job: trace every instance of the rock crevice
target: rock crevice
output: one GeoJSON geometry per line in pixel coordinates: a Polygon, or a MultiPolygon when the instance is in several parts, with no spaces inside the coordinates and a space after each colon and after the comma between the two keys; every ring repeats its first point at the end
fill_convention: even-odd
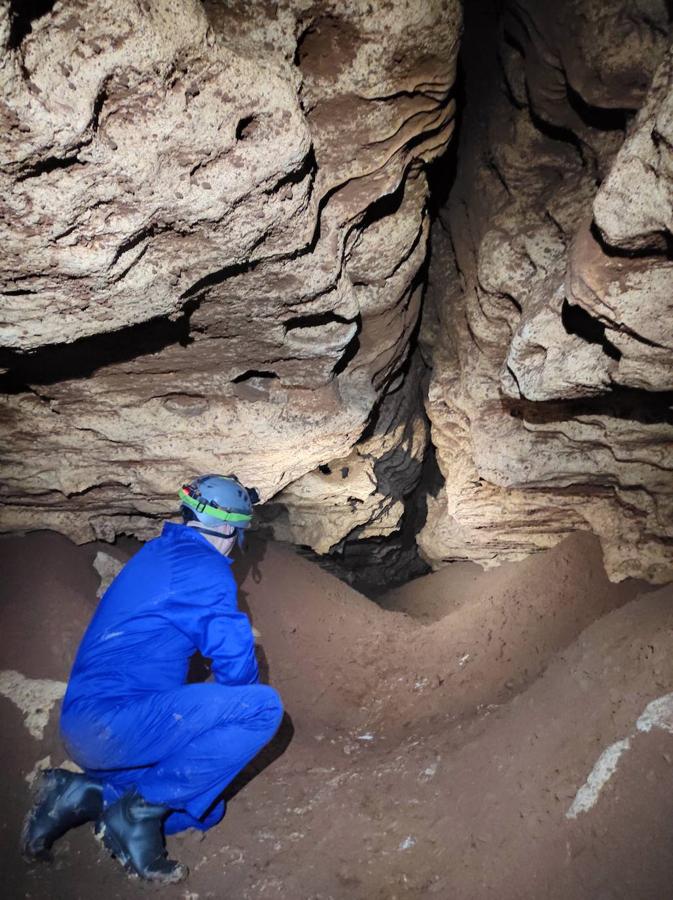
{"type": "Polygon", "coordinates": [[[548,7],[523,0],[505,3],[500,36],[495,8],[487,2],[473,5],[467,13],[464,56],[467,85],[466,123],[461,131],[456,182],[434,233],[429,299],[436,319],[424,329],[434,370],[426,406],[445,487],[430,503],[428,521],[418,540],[425,556],[435,567],[453,558],[471,558],[488,565],[554,544],[566,532],[589,527],[601,537],[608,570],[614,579],[636,574],[662,581],[671,577],[670,529],[673,506],[673,416],[669,381],[673,375],[673,342],[668,335],[671,308],[670,234],[671,182],[666,173],[671,160],[654,156],[653,132],[666,131],[671,109],[670,22],[665,5],[653,1],[637,13],[621,1],[568,0],[548,7]],[[467,42],[479,40],[489,28],[494,51],[490,66],[479,70],[467,42]]]}

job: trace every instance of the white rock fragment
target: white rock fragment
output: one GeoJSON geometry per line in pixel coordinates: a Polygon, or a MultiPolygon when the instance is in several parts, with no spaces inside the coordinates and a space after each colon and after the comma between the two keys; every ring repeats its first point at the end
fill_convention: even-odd
{"type": "Polygon", "coordinates": [[[587,811],[594,806],[603,788],[615,772],[620,758],[625,751],[630,748],[630,737],[614,743],[605,749],[595,764],[584,785],[579,789],[571,806],[566,814],[566,818],[574,820],[579,814],[587,811]]]}
{"type": "Polygon", "coordinates": [[[673,692],[659,698],[649,703],[637,721],[636,726],[637,730],[645,733],[650,731],[655,727],[660,728],[673,734],[673,692]]]}
{"type": "Polygon", "coordinates": [[[35,781],[43,770],[54,767],[77,773],[84,771],[76,763],[69,759],[65,759],[57,766],[52,763],[51,756],[48,755],[37,761],[30,772],[25,776],[25,780],[31,787],[35,781]]]}
{"type": "Polygon", "coordinates": [[[24,715],[24,723],[30,734],[37,740],[41,740],[53,705],[65,695],[66,683],[49,679],[30,679],[18,672],[11,670],[0,671],[0,693],[14,703],[24,715]]]}
{"type": "MultiPolygon", "coordinates": [[[[585,784],[579,789],[571,806],[566,814],[566,818],[576,818],[579,813],[585,812],[594,806],[602,789],[616,770],[620,758],[631,745],[631,739],[635,733],[630,736],[614,743],[604,750],[594,766],[585,784]]],[[[647,734],[654,728],[659,728],[673,734],[673,693],[669,693],[650,702],[636,721],[636,731],[647,734]]]]}
{"type": "Polygon", "coordinates": [[[429,765],[424,769],[422,771],[419,777],[419,780],[424,781],[430,780],[436,776],[438,770],[439,762],[438,760],[429,765]]]}
{"type": "Polygon", "coordinates": [[[48,755],[38,760],[30,771],[25,775],[25,780],[31,787],[44,769],[52,767],[51,756],[48,755]]]}
{"type": "Polygon", "coordinates": [[[97,598],[101,598],[119,572],[120,572],[124,564],[119,560],[104,551],[99,551],[96,556],[93,564],[94,568],[99,575],[101,579],[99,586],[96,593],[97,598]]]}

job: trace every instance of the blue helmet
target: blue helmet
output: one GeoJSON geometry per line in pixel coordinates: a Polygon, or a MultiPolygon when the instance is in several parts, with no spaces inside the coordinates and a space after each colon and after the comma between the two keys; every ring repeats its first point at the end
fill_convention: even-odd
{"type": "Polygon", "coordinates": [[[247,529],[252,519],[252,505],[259,500],[257,493],[254,489],[246,489],[234,475],[225,476],[214,474],[207,474],[199,477],[183,485],[179,492],[182,509],[189,510],[196,519],[205,526],[215,526],[226,523],[237,529],[247,529]]]}

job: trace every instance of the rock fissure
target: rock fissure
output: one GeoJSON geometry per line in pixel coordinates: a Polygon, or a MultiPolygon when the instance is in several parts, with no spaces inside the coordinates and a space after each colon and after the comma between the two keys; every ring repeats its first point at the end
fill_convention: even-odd
{"type": "MultiPolygon", "coordinates": [[[[498,37],[498,8],[490,3],[471,4],[466,13],[463,53],[465,111],[458,139],[456,176],[439,224],[434,225],[428,304],[439,321],[425,332],[433,373],[426,403],[444,489],[429,501],[428,518],[419,538],[423,555],[435,566],[468,556],[488,566],[496,559],[520,557],[522,543],[542,547],[580,518],[601,535],[609,571],[614,578],[637,573],[665,581],[670,570],[666,536],[670,528],[671,495],[666,476],[673,469],[670,386],[671,343],[665,323],[669,306],[663,289],[667,227],[654,230],[647,220],[644,239],[621,239],[614,228],[620,167],[631,165],[629,186],[619,184],[619,203],[641,191],[643,214],[661,189],[662,164],[642,153],[659,175],[652,187],[634,181],[636,145],[647,151],[648,124],[668,107],[670,19],[650,21],[644,12],[636,33],[617,1],[607,9],[584,0],[579,18],[572,2],[553,9],[520,0],[503,4],[503,37],[498,37]],[[491,40],[497,47],[501,66],[475,63],[491,40]],[[653,51],[649,58],[630,56],[639,41],[653,51]],[[539,525],[555,508],[556,525],[539,525]],[[507,296],[513,308],[506,315],[500,300],[507,296]]],[[[626,211],[635,224],[640,201],[632,200],[626,211]]]]}

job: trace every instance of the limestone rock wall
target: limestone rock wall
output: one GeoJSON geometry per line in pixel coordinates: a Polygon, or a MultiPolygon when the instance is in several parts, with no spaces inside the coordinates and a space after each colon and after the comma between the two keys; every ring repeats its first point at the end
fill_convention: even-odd
{"type": "Polygon", "coordinates": [[[0,336],[3,530],[53,527],[81,541],[127,532],[146,538],[172,510],[180,481],[202,471],[232,471],[259,488],[275,535],[373,571],[373,582],[414,564],[409,552],[410,509],[422,510],[430,438],[445,486],[427,496],[428,518],[419,538],[420,553],[434,566],[465,557],[487,565],[549,546],[571,531],[588,527],[600,534],[610,575],[667,579],[673,571],[673,316],[673,66],[670,5],[663,0],[472,1],[465,5],[464,91],[455,78],[462,15],[458,0],[296,0],[271,4],[261,0],[46,0],[29,4],[0,0],[0,336]],[[450,155],[433,171],[433,189],[452,181],[451,195],[431,227],[429,166],[451,146],[458,99],[462,118],[454,182],[450,155]]]}
{"type": "Polygon", "coordinates": [[[425,440],[424,416],[394,398],[410,397],[419,382],[409,348],[418,323],[429,228],[426,165],[446,150],[454,127],[453,87],[461,16],[458,0],[401,0],[373,5],[362,0],[279,3],[178,0],[60,0],[35,6],[32,21],[21,5],[1,0],[0,112],[1,300],[3,478],[2,529],[53,527],[81,541],[128,532],[144,537],[156,532],[156,519],[173,511],[180,481],[203,471],[234,471],[267,499],[286,487],[288,536],[324,550],[357,528],[377,534],[395,529],[401,501],[416,481],[425,440]],[[309,510],[319,465],[348,472],[324,490],[344,510],[327,529],[309,510]],[[389,474],[384,463],[393,454],[401,461],[389,474]]]}
{"type": "Polygon", "coordinates": [[[423,332],[424,349],[434,368],[427,404],[444,488],[429,500],[428,521],[418,540],[423,554],[436,567],[454,558],[471,558],[487,565],[554,544],[571,529],[592,528],[601,537],[608,570],[613,579],[636,575],[664,581],[673,575],[673,347],[672,322],[673,98],[670,8],[661,0],[633,4],[620,0],[566,0],[552,5],[526,0],[507,0],[500,31],[488,2],[466,7],[466,83],[466,96],[455,186],[434,230],[428,313],[423,332]]]}

